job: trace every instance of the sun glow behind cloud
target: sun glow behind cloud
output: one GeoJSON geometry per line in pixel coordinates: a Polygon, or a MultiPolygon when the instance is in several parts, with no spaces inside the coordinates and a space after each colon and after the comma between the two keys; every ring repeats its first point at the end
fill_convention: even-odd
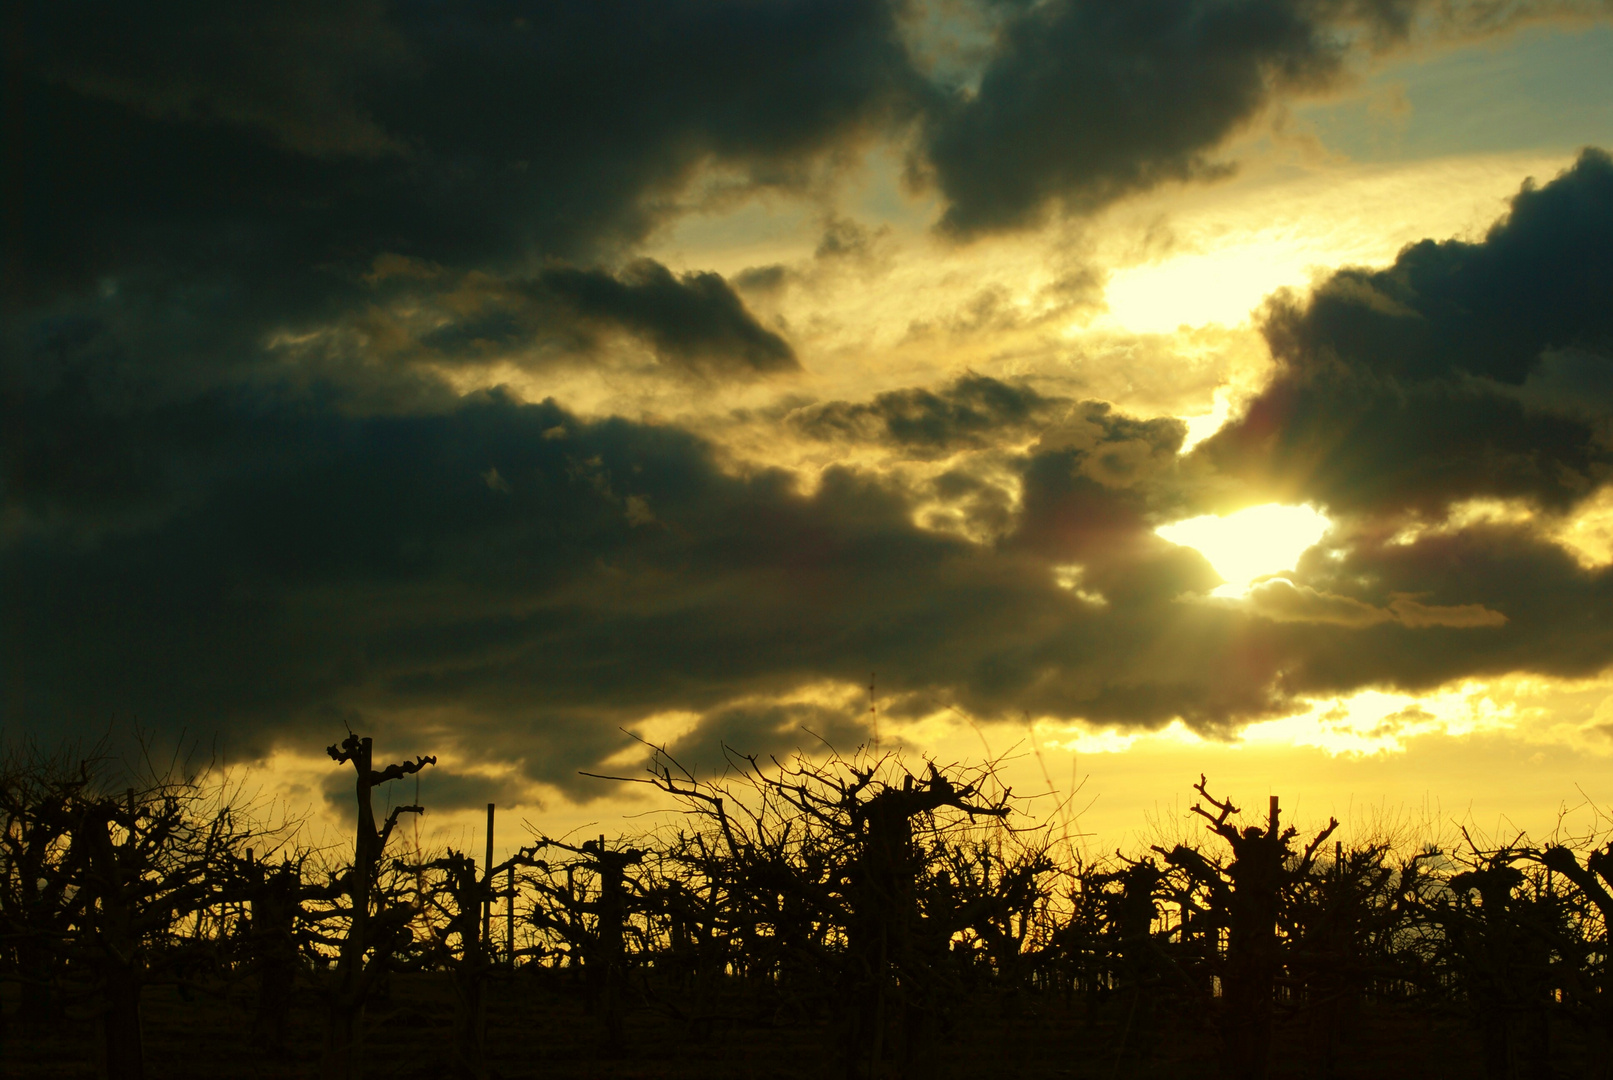
{"type": "Polygon", "coordinates": [[[1318,255],[1281,240],[1256,236],[1243,245],[1201,254],[1184,255],[1161,263],[1122,269],[1111,276],[1105,295],[1110,317],[1128,330],[1139,333],[1170,333],[1182,326],[1199,326],[1211,323],[1233,326],[1246,320],[1266,296],[1280,288],[1304,284],[1318,255]]]}
{"type": "Polygon", "coordinates": [[[1320,540],[1331,525],[1327,517],[1311,507],[1266,504],[1223,516],[1205,515],[1158,527],[1155,533],[1173,543],[1194,548],[1203,554],[1226,582],[1213,592],[1219,596],[1241,596],[1255,579],[1294,569],[1301,554],[1320,540]]]}

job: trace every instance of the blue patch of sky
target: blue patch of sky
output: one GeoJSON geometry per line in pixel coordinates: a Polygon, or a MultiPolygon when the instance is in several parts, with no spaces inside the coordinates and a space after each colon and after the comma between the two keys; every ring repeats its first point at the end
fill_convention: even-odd
{"type": "Polygon", "coordinates": [[[1580,27],[1536,27],[1431,57],[1393,62],[1369,74],[1355,91],[1342,99],[1304,105],[1294,110],[1330,148],[1363,162],[1385,162],[1453,155],[1538,150],[1569,150],[1588,145],[1613,145],[1613,25],[1580,27]]]}

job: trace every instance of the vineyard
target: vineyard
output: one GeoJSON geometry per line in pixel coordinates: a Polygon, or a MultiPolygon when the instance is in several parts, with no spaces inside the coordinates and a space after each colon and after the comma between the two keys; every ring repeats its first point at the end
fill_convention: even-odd
{"type": "Polygon", "coordinates": [[[301,846],[295,827],[240,798],[240,787],[174,766],[133,783],[98,760],[17,752],[0,773],[1,1076],[138,1077],[657,1076],[1228,1076],[1482,1076],[1496,1080],[1608,1075],[1613,1025],[1606,938],[1613,911],[1613,847],[1602,836],[1497,845],[1466,835],[1343,842],[1334,823],[1303,832],[1284,821],[1278,800],[1246,810],[1199,778],[1191,836],[1099,860],[1079,857],[1061,820],[1037,820],[987,766],[911,767],[895,756],[771,761],[734,755],[723,779],[703,782],[657,750],[647,773],[618,780],[651,785],[684,811],[669,825],[637,835],[556,838],[538,834],[500,863],[487,852],[421,851],[401,842],[398,825],[423,807],[375,802],[387,785],[432,767],[434,758],[377,762],[369,739],[351,736],[328,752],[352,784],[355,834],[339,849],[301,846]]]}

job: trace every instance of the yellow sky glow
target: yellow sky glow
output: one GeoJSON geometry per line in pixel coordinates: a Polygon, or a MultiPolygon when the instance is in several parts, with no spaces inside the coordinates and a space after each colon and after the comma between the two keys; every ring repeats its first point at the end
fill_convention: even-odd
{"type": "Polygon", "coordinates": [[[1218,323],[1231,326],[1245,321],[1265,296],[1280,288],[1305,283],[1316,255],[1280,238],[1256,235],[1243,245],[1120,270],[1111,276],[1105,295],[1110,317],[1120,326],[1135,333],[1169,333],[1181,327],[1218,323]]]}
{"type": "MultiPolygon", "coordinates": [[[[1001,761],[1001,774],[1035,818],[1057,821],[1061,803],[1069,806],[1073,830],[1090,854],[1104,854],[1198,826],[1187,812],[1193,781],[1206,772],[1216,790],[1257,806],[1276,793],[1297,822],[1339,817],[1349,836],[1368,835],[1386,820],[1469,821],[1488,834],[1518,828],[1549,836],[1564,807],[1613,804],[1613,677],[1577,680],[1507,676],[1460,681],[1420,693],[1381,688],[1298,703],[1292,714],[1256,722],[1223,739],[1199,734],[1178,720],[1157,730],[1103,728],[1049,718],[1026,721],[974,719],[949,706],[921,718],[881,720],[884,750],[898,750],[910,761],[1001,761]]],[[[640,831],[679,821],[676,806],[642,785],[598,781],[600,800],[577,804],[543,783],[527,782],[519,802],[499,801],[496,850],[501,858],[539,832],[552,836],[640,831]]],[[[346,778],[322,753],[281,751],[252,768],[248,783],[304,823],[300,839],[318,846],[350,844],[351,814],[346,778]],[[334,805],[320,795],[334,772],[342,782],[334,805]]],[[[482,850],[485,809],[444,807],[430,769],[420,774],[418,794],[428,813],[409,822],[401,841],[404,848],[482,850]]],[[[824,683],[790,695],[858,713],[866,707],[866,686],[824,683]]],[[[673,742],[696,726],[694,713],[670,712],[646,719],[636,730],[650,742],[673,742]]],[[[442,769],[463,770],[471,761],[442,740],[385,740],[379,750],[396,757],[406,750],[439,753],[442,769]]],[[[635,745],[613,759],[605,771],[641,776],[642,748],[635,745]]],[[[415,801],[413,779],[388,786],[381,802],[415,801]]],[[[801,733],[802,749],[818,748],[809,735],[801,733]]]]}

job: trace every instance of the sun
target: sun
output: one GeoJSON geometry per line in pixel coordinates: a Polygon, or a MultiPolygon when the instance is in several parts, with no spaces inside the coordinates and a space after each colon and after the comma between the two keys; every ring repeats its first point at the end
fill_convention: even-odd
{"type": "Polygon", "coordinates": [[[1269,504],[1241,510],[1224,516],[1205,515],[1157,527],[1156,534],[1173,543],[1194,548],[1205,556],[1225,582],[1213,595],[1228,596],[1243,595],[1255,579],[1295,568],[1301,554],[1320,540],[1331,524],[1328,518],[1313,507],[1269,504]]]}

